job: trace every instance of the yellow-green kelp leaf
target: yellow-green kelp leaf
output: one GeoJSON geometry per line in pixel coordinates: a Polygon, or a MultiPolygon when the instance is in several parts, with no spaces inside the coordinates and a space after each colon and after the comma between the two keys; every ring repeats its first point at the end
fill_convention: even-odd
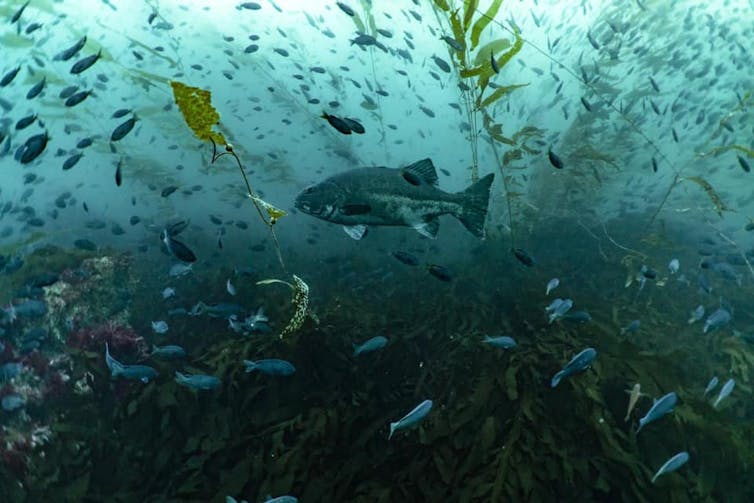
{"type": "Polygon", "coordinates": [[[220,116],[211,103],[211,95],[210,91],[186,85],[176,81],[171,81],[170,83],[173,90],[174,98],[187,124],[198,138],[204,140],[212,140],[221,145],[226,145],[227,143],[222,134],[211,130],[220,121],[220,116]]]}
{"type": "Polygon", "coordinates": [[[283,217],[287,215],[285,211],[278,208],[274,206],[260,198],[255,196],[250,196],[250,198],[265,210],[271,221],[271,223],[275,223],[278,219],[283,217]]]}
{"type": "MultiPolygon", "coordinates": [[[[450,15],[450,19],[451,27],[453,34],[455,40],[459,42],[465,42],[465,33],[462,27],[461,22],[458,15],[458,9],[450,15]]],[[[456,52],[463,70],[466,65],[466,56],[465,51],[461,52],[456,52]]]]}
{"type": "Polygon", "coordinates": [[[505,86],[497,88],[493,93],[483,100],[481,99],[481,95],[477,97],[476,103],[477,109],[484,108],[491,104],[510,92],[518,88],[527,86],[530,84],[521,84],[505,86]]]}
{"type": "Polygon", "coordinates": [[[451,9],[450,8],[446,0],[434,0],[435,5],[440,9],[445,12],[449,11],[451,9]]]}
{"type": "Polygon", "coordinates": [[[280,339],[297,331],[302,326],[307,316],[309,296],[308,298],[309,287],[302,279],[293,274],[293,284],[287,282],[282,280],[274,279],[261,280],[256,283],[259,285],[265,285],[277,283],[281,283],[290,287],[293,291],[292,304],[294,307],[294,314],[286,326],[279,335],[280,339]]]}
{"type": "Polygon", "coordinates": [[[464,18],[463,23],[464,31],[468,31],[473,16],[477,9],[479,4],[479,0],[464,0],[465,7],[464,10],[464,18]]]}
{"type": "Polygon", "coordinates": [[[471,39],[471,43],[472,49],[476,47],[479,41],[480,36],[482,32],[495,17],[502,3],[502,0],[493,0],[493,2],[485,13],[481,15],[481,17],[477,19],[472,28],[471,39]]]}
{"type": "Polygon", "coordinates": [[[700,177],[695,176],[693,177],[685,177],[684,180],[692,181],[702,187],[705,191],[715,207],[716,212],[722,217],[723,211],[733,211],[725,205],[720,197],[710,183],[704,179],[700,177]]]}
{"type": "Polygon", "coordinates": [[[754,150],[741,145],[735,144],[733,145],[728,145],[715,148],[706,153],[698,154],[699,157],[704,157],[726,151],[731,150],[736,150],[740,151],[744,153],[748,156],[754,158],[754,150]]]}

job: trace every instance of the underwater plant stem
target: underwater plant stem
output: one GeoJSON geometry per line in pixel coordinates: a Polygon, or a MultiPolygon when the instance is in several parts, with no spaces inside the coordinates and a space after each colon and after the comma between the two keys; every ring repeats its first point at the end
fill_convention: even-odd
{"type": "Polygon", "coordinates": [[[212,162],[214,163],[218,158],[228,154],[233,156],[237,163],[247,190],[247,195],[256,209],[262,221],[268,226],[271,237],[272,237],[278,260],[284,272],[288,272],[283,259],[280,245],[273,227],[275,222],[272,218],[268,220],[265,216],[263,211],[256,199],[258,199],[251,185],[243,167],[239,157],[229,145],[226,145],[226,152],[218,154],[215,141],[210,137],[213,147],[213,153],[212,162]]]}
{"type": "MultiPolygon", "coordinates": [[[[660,203],[658,207],[647,226],[647,230],[654,224],[656,217],[664,207],[670,193],[675,188],[683,170],[689,165],[685,164],[681,169],[677,169],[674,163],[669,160],[654,141],[646,134],[641,129],[628,115],[624,113],[610,101],[602,97],[595,87],[585,81],[575,72],[535,44],[526,39],[521,37],[522,41],[582,84],[587,88],[606,106],[613,111],[619,114],[624,121],[640,136],[650,145],[658,155],[671,169],[675,173],[675,177],[667,193],[660,203]]],[[[478,14],[489,19],[505,31],[515,36],[521,36],[515,30],[508,27],[476,8],[478,14]]]]}
{"type": "Polygon", "coordinates": [[[613,245],[623,250],[636,255],[641,256],[642,260],[646,260],[647,255],[638,251],[624,246],[616,242],[609,234],[607,230],[605,222],[601,222],[604,234],[613,245]]]}
{"type": "MultiPolygon", "coordinates": [[[[382,139],[382,142],[386,160],[389,160],[389,152],[387,148],[387,143],[386,130],[384,125],[383,114],[383,110],[381,104],[381,97],[380,93],[374,93],[377,94],[377,101],[380,112],[378,115],[382,139]]],[[[374,58],[374,47],[369,47],[369,52],[371,64],[372,74],[375,84],[379,85],[377,78],[375,67],[374,58]]]]}
{"type": "MultiPolygon", "coordinates": [[[[754,279],[754,268],[751,263],[748,259],[746,255],[733,239],[729,237],[724,233],[717,228],[711,221],[702,215],[705,221],[716,233],[720,237],[734,247],[738,252],[746,264],[749,271],[754,279]]],[[[697,211],[701,211],[697,207],[697,211]]]]}
{"type": "Polygon", "coordinates": [[[607,256],[604,252],[601,245],[601,239],[589,229],[586,225],[581,222],[581,220],[577,220],[578,225],[579,225],[591,236],[597,241],[598,245],[598,250],[600,254],[606,262],[610,262],[607,256]]]}
{"type": "Polygon", "coordinates": [[[511,235],[511,248],[515,248],[516,238],[513,224],[511,199],[507,180],[503,168],[502,162],[496,145],[494,139],[490,138],[490,142],[503,183],[508,212],[509,227],[511,235]]]}

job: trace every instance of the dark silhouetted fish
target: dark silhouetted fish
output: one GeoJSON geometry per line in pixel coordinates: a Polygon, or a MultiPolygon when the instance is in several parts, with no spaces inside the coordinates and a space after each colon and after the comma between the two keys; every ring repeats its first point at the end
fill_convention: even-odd
{"type": "Polygon", "coordinates": [[[132,117],[127,120],[115,128],[111,135],[111,141],[118,141],[125,137],[133,128],[137,119],[136,117],[132,117]]]}
{"type": "Polygon", "coordinates": [[[83,48],[88,38],[84,36],[75,43],[75,44],[57,54],[53,59],[66,61],[72,58],[83,48]]]}
{"type": "Polygon", "coordinates": [[[35,159],[45,150],[49,137],[46,131],[44,133],[35,135],[26,140],[24,144],[21,148],[21,154],[19,160],[23,165],[29,163],[35,159]]]}
{"type": "Polygon", "coordinates": [[[46,83],[46,77],[43,77],[43,79],[33,86],[28,92],[26,96],[27,99],[32,99],[39,95],[45,87],[46,83]]]}
{"type": "Polygon", "coordinates": [[[83,58],[75,63],[71,68],[70,73],[73,74],[79,74],[83,72],[89,68],[100,58],[101,54],[101,48],[97,54],[91,55],[83,58]]]}
{"type": "Polygon", "coordinates": [[[0,87],[5,87],[11,83],[14,79],[20,70],[21,66],[19,64],[15,69],[11,70],[4,75],[0,81],[0,87]]]}

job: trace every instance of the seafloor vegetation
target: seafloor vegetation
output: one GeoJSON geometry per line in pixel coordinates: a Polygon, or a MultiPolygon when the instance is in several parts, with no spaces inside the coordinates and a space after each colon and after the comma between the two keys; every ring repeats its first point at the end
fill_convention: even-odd
{"type": "MultiPolygon", "coordinates": [[[[535,268],[525,268],[503,251],[506,244],[492,238],[477,249],[471,259],[453,265],[458,278],[430,289],[413,290],[396,261],[395,278],[369,280],[355,295],[336,281],[339,263],[335,260],[305,278],[317,294],[311,305],[318,322],[309,319],[298,333],[281,341],[268,333],[245,338],[230,334],[223,319],[170,319],[174,339],[188,349],[191,358],[180,364],[153,362],[161,375],[151,384],[110,380],[101,349],[107,339],[123,354],[136,359],[145,342],[132,327],[148,326],[155,289],[139,280],[139,265],[128,257],[89,260],[49,247],[32,255],[18,277],[42,266],[36,255],[46,255],[45,270],[60,265],[62,282],[99,275],[96,290],[88,283],[88,316],[59,342],[50,341],[41,348],[48,361],[61,351],[70,358],[56,367],[34,367],[47,392],[27,407],[27,422],[48,427],[47,439],[34,448],[20,433],[24,419],[5,413],[0,486],[12,501],[221,501],[227,493],[262,500],[266,494],[295,494],[303,501],[555,501],[749,501],[752,489],[744,483],[752,453],[751,402],[734,397],[716,411],[702,393],[710,375],[733,376],[744,393],[750,390],[754,351],[744,338],[729,329],[703,335],[700,326],[686,324],[687,312],[699,302],[695,288],[662,277],[639,292],[636,285],[624,289],[626,268],[625,251],[587,235],[561,234],[555,224],[540,231],[547,241],[530,239],[539,261],[535,268]],[[546,322],[542,269],[558,265],[567,295],[593,315],[591,323],[546,322]],[[674,413],[635,435],[636,421],[652,404],[644,397],[628,422],[624,420],[630,387],[637,381],[651,398],[675,390],[680,400],[674,413]],[[245,374],[240,360],[262,356],[285,358],[295,363],[298,372],[288,379],[245,374]],[[551,390],[548,379],[576,352],[590,345],[600,354],[592,368],[551,390]],[[420,428],[387,440],[388,424],[424,398],[434,399],[435,407],[420,428]],[[172,372],[177,368],[221,376],[224,385],[214,392],[192,392],[173,383],[172,372]],[[688,467],[651,485],[650,476],[669,456],[682,449],[692,454],[688,467]],[[354,359],[350,343],[383,333],[391,342],[380,352],[354,359]],[[484,334],[512,334],[518,347],[504,352],[479,343],[484,334]],[[643,322],[637,333],[621,337],[619,328],[638,316],[643,322]],[[52,388],[52,373],[62,371],[69,377],[52,388]],[[112,261],[106,273],[91,264],[112,261]],[[107,273],[119,281],[101,281],[107,273]]],[[[272,320],[288,316],[288,293],[264,289],[272,320]]],[[[647,263],[661,265],[670,254],[672,236],[655,237],[647,263]]],[[[629,227],[616,225],[615,242],[632,239],[629,227]]],[[[727,299],[733,305],[745,301],[746,287],[727,299]]],[[[736,326],[746,325],[748,313],[736,310],[736,326]]],[[[223,283],[221,278],[206,277],[196,285],[223,283]]],[[[680,259],[693,264],[694,249],[680,259]]]]}

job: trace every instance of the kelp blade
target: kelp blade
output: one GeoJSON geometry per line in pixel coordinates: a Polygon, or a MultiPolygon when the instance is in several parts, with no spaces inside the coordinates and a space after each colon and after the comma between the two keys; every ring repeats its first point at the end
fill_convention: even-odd
{"type": "Polygon", "coordinates": [[[502,3],[502,0],[493,0],[493,2],[486,12],[477,19],[472,28],[471,39],[471,43],[472,49],[477,46],[482,32],[494,19],[502,3]]]}
{"type": "Polygon", "coordinates": [[[173,90],[174,98],[187,124],[198,138],[204,140],[212,140],[221,145],[226,145],[227,143],[222,134],[211,130],[220,121],[220,116],[211,103],[211,95],[210,91],[186,85],[180,82],[172,81],[170,83],[173,90]]]}
{"type": "Polygon", "coordinates": [[[685,180],[691,181],[697,184],[703,188],[712,202],[715,207],[717,213],[722,217],[722,211],[731,211],[725,205],[720,197],[709,182],[700,177],[694,176],[692,177],[686,177],[685,180]]]}

